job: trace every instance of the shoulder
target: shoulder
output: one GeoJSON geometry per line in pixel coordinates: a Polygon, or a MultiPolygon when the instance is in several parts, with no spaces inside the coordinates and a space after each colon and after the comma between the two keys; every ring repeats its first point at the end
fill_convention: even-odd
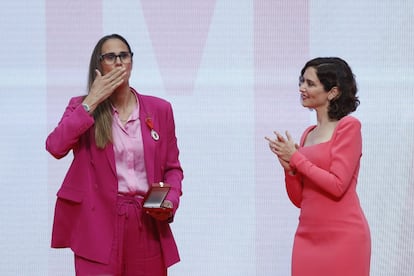
{"type": "Polygon", "coordinates": [[[147,95],[139,93],[135,90],[133,90],[136,94],[138,98],[139,102],[142,107],[148,111],[151,110],[168,110],[172,109],[171,107],[171,103],[168,101],[162,98],[150,95],[147,95]]]}
{"type": "Polygon", "coordinates": [[[361,123],[357,118],[348,115],[340,119],[338,123],[335,131],[336,135],[342,136],[345,135],[345,137],[352,137],[356,135],[361,135],[361,123]]]}
{"type": "Polygon", "coordinates": [[[80,105],[78,104],[82,103],[83,99],[87,96],[84,95],[82,96],[77,96],[70,98],[69,103],[69,105],[80,105]]]}
{"type": "Polygon", "coordinates": [[[357,128],[361,128],[361,122],[355,117],[349,115],[342,118],[338,121],[338,125],[339,129],[341,127],[353,126],[357,128]]]}
{"type": "Polygon", "coordinates": [[[309,126],[306,128],[304,132],[305,134],[308,133],[313,130],[316,126],[317,125],[312,125],[310,126],[309,126]]]}
{"type": "Polygon", "coordinates": [[[304,130],[302,134],[302,138],[306,137],[309,133],[310,132],[316,127],[316,125],[313,125],[309,126],[304,130]]]}
{"type": "Polygon", "coordinates": [[[164,106],[170,105],[170,102],[162,98],[161,98],[154,96],[139,94],[138,97],[145,103],[164,106]]]}

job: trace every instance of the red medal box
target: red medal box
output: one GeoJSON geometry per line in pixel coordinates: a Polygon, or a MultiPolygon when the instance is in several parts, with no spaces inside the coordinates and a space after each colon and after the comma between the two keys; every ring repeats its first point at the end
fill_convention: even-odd
{"type": "Polygon", "coordinates": [[[144,210],[150,211],[165,212],[171,212],[173,208],[169,208],[163,207],[161,206],[170,189],[170,185],[162,182],[158,182],[160,183],[153,183],[150,188],[145,197],[143,205],[144,210]]]}

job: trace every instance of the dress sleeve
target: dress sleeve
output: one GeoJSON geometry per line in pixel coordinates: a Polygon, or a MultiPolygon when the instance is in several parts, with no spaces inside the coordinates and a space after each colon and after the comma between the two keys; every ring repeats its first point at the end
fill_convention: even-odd
{"type": "Polygon", "coordinates": [[[341,198],[352,182],[355,172],[358,168],[362,152],[361,124],[356,118],[348,116],[339,121],[331,142],[330,156],[331,162],[328,170],[322,169],[311,162],[302,154],[297,150],[290,160],[291,167],[304,177],[308,179],[315,185],[337,199],[341,198]]]}
{"type": "MultiPolygon", "coordinates": [[[[286,189],[288,196],[290,200],[295,206],[299,208],[301,207],[302,197],[303,186],[302,181],[302,177],[301,175],[297,173],[294,175],[290,174],[289,171],[285,171],[285,181],[286,189]]],[[[302,146],[307,135],[314,127],[315,126],[311,126],[306,129],[302,135],[300,142],[302,146]]]]}
{"type": "Polygon", "coordinates": [[[301,176],[297,174],[293,175],[289,174],[289,172],[285,170],[285,179],[286,189],[288,196],[290,200],[295,206],[299,208],[301,207],[302,197],[302,191],[303,187],[302,185],[301,176]]]}
{"type": "Polygon", "coordinates": [[[74,148],[78,144],[80,136],[86,132],[94,123],[93,117],[88,114],[81,105],[83,97],[75,97],[70,100],[65,110],[61,119],[57,126],[48,136],[46,140],[46,150],[53,156],[58,159],[62,158],[67,155],[70,150],[74,148]]]}

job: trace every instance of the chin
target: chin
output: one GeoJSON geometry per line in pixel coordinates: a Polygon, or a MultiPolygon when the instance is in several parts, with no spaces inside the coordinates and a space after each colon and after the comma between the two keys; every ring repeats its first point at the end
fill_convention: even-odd
{"type": "Polygon", "coordinates": [[[308,104],[302,100],[301,99],[301,104],[304,108],[305,107],[309,108],[308,104]]]}

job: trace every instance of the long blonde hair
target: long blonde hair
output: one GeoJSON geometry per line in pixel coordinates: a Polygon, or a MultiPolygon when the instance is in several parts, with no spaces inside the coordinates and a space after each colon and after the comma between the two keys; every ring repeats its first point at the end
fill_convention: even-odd
{"type": "MultiPolygon", "coordinates": [[[[95,121],[95,141],[98,148],[104,148],[108,142],[112,142],[112,115],[111,104],[108,98],[106,100],[99,104],[94,111],[93,114],[95,121]]],[[[117,39],[122,41],[127,47],[130,53],[132,52],[129,44],[125,38],[117,34],[112,34],[103,37],[98,41],[92,53],[90,60],[87,90],[89,94],[92,84],[96,77],[96,73],[95,70],[97,69],[102,73],[101,58],[102,50],[102,46],[107,40],[112,39],[117,39]]]]}

